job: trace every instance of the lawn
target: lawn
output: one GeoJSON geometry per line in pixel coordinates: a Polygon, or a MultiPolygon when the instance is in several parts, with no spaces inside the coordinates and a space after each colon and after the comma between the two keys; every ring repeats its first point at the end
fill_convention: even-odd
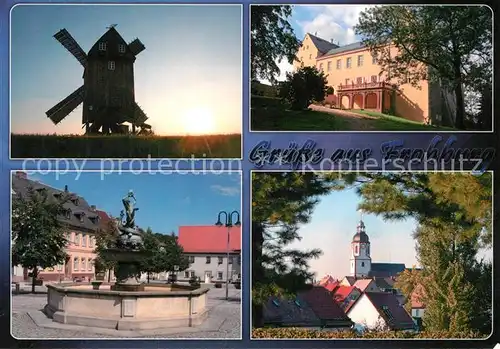
{"type": "Polygon", "coordinates": [[[35,135],[11,134],[11,158],[145,158],[149,157],[154,158],[241,158],[241,134],[193,136],[142,136],[120,135],[98,135],[94,136],[86,135],[35,135]]]}
{"type": "Polygon", "coordinates": [[[361,116],[366,115],[372,118],[358,118],[342,116],[338,116],[330,113],[309,110],[299,111],[291,111],[279,100],[281,99],[257,96],[252,96],[251,101],[251,123],[252,131],[363,131],[367,130],[374,131],[449,131],[454,129],[443,127],[438,127],[426,125],[398,117],[375,112],[357,110],[352,112],[359,114],[361,116]]]}

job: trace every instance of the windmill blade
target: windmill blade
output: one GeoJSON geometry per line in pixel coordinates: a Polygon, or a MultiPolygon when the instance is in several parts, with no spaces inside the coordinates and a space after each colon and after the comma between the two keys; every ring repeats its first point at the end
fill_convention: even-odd
{"type": "Polygon", "coordinates": [[[131,52],[136,56],[145,49],[145,47],[142,42],[138,39],[135,39],[128,45],[131,52]]]}
{"type": "Polygon", "coordinates": [[[134,105],[135,112],[134,115],[134,119],[133,123],[136,125],[140,125],[145,123],[145,122],[148,118],[145,113],[140,106],[136,103],[134,105]]]}
{"type": "Polygon", "coordinates": [[[58,124],[62,120],[75,109],[83,102],[84,94],[84,86],[81,86],[63,100],[55,105],[53,108],[49,109],[46,113],[47,117],[51,119],[54,124],[58,124]]]}
{"type": "Polygon", "coordinates": [[[54,35],[54,38],[60,42],[84,67],[86,66],[87,56],[86,54],[76,41],[66,29],[62,29],[54,35]]]}

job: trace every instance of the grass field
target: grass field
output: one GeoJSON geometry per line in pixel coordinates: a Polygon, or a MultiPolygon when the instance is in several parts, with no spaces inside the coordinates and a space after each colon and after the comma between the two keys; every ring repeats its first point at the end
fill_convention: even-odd
{"type": "Polygon", "coordinates": [[[422,124],[399,117],[368,111],[354,110],[349,112],[359,114],[358,118],[336,115],[329,113],[309,110],[301,111],[291,111],[279,100],[281,99],[257,96],[252,96],[251,101],[251,127],[252,131],[363,131],[367,130],[380,131],[449,131],[454,129],[448,128],[431,126],[422,124]],[[363,118],[363,114],[369,117],[370,118],[363,118]]]}
{"type": "Polygon", "coordinates": [[[193,136],[147,136],[113,135],[109,136],[99,135],[94,136],[80,135],[35,135],[11,134],[11,158],[145,158],[149,157],[156,158],[241,158],[241,134],[193,136]]]}

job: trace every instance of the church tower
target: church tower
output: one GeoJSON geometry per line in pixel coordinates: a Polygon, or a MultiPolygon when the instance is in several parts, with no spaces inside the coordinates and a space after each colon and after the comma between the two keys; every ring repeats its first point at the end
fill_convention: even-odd
{"type": "Polygon", "coordinates": [[[368,236],[366,233],[364,223],[361,216],[360,222],[357,227],[357,231],[352,240],[351,246],[350,269],[350,275],[359,278],[367,277],[371,269],[370,244],[368,236]]]}

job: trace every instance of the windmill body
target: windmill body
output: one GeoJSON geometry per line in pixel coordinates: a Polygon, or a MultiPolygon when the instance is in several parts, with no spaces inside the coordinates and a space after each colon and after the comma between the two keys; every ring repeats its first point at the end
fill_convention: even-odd
{"type": "Polygon", "coordinates": [[[145,124],[147,117],[135,101],[134,84],[134,63],[138,54],[146,48],[137,38],[128,45],[116,30],[113,24],[108,30],[92,47],[87,55],[65,28],[60,31],[53,36],[80,62],[84,69],[83,78],[84,84],[45,113],[56,125],[60,122],[77,107],[83,103],[82,123],[88,133],[123,133],[128,132],[128,126],[122,125],[125,121],[131,124],[135,134],[135,128],[150,129],[149,125],[145,124]]]}

